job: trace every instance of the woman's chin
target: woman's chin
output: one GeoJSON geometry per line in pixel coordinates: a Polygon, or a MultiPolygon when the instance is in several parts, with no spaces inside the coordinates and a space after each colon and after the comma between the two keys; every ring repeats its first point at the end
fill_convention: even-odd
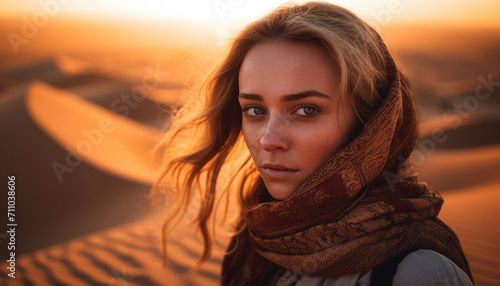
{"type": "Polygon", "coordinates": [[[266,187],[269,193],[274,199],[282,201],[287,199],[293,195],[293,194],[296,190],[297,189],[291,186],[285,186],[282,184],[266,184],[266,187]]]}

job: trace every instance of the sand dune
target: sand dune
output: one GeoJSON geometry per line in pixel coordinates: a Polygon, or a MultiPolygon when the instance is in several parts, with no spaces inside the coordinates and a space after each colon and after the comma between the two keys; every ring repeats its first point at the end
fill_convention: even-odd
{"type": "Polygon", "coordinates": [[[472,114],[467,118],[461,118],[459,114],[452,114],[445,118],[440,116],[434,120],[429,120],[419,125],[420,139],[420,148],[427,153],[436,150],[446,150],[468,148],[472,148],[480,146],[485,146],[494,145],[500,142],[500,114],[496,110],[491,112],[483,112],[472,114]]]}
{"type": "Polygon", "coordinates": [[[10,87],[23,84],[29,84],[33,81],[42,81],[54,87],[63,89],[120,115],[161,130],[168,120],[169,106],[175,104],[184,91],[184,82],[187,76],[180,73],[171,73],[164,70],[159,70],[160,66],[152,66],[137,64],[123,69],[110,64],[89,62],[66,56],[58,56],[52,59],[48,59],[29,64],[24,64],[4,70],[0,78],[0,89],[6,90],[10,87]],[[44,76],[36,76],[40,73],[44,76]]]}
{"type": "MultiPolygon", "coordinates": [[[[460,238],[465,253],[469,261],[476,285],[500,285],[500,273],[498,270],[500,266],[500,211],[497,204],[500,200],[500,181],[497,177],[496,181],[483,185],[464,188],[459,192],[447,193],[444,195],[445,201],[440,217],[445,222],[451,226],[460,238]]],[[[496,169],[498,175],[500,170],[496,169]]]]}
{"type": "Polygon", "coordinates": [[[51,60],[40,61],[18,67],[9,68],[1,73],[4,75],[4,76],[17,81],[21,83],[35,79],[42,80],[48,82],[62,78],[65,76],[65,72],[61,69],[56,60],[49,59],[51,60]]]}
{"type": "Polygon", "coordinates": [[[89,164],[118,176],[141,183],[152,184],[154,173],[154,168],[152,161],[151,151],[159,139],[159,133],[155,130],[93,105],[69,93],[51,87],[42,83],[33,83],[29,89],[26,100],[27,109],[35,122],[50,136],[63,147],[82,158],[89,164]]]}
{"type": "Polygon", "coordinates": [[[441,213],[440,218],[451,226],[459,236],[468,259],[477,285],[500,285],[500,275],[498,271],[500,265],[500,210],[497,205],[500,200],[500,145],[472,148],[437,152],[429,156],[424,163],[417,168],[420,180],[425,182],[442,193],[445,200],[441,213]]]}
{"type": "Polygon", "coordinates": [[[500,144],[487,147],[481,147],[466,149],[437,152],[427,157],[421,166],[415,166],[419,174],[420,180],[427,182],[434,188],[442,192],[466,190],[475,187],[479,187],[484,184],[488,184],[498,180],[500,172],[500,144]]]}
{"type": "MultiPolygon", "coordinates": [[[[151,207],[147,195],[150,188],[149,184],[139,183],[144,177],[139,180],[125,179],[90,164],[85,160],[79,161],[39,127],[28,112],[26,106],[29,97],[33,96],[36,104],[37,96],[46,95],[38,91],[56,91],[47,98],[55,97],[53,105],[44,110],[42,105],[36,107],[39,113],[52,112],[51,116],[59,113],[61,104],[68,108],[79,106],[80,100],[75,99],[73,95],[67,96],[59,90],[40,85],[42,89],[26,84],[10,89],[2,94],[0,101],[0,129],[2,133],[0,140],[0,173],[4,176],[11,174],[16,175],[19,192],[15,193],[18,204],[16,218],[21,222],[16,234],[18,246],[16,250],[18,255],[38,249],[46,246],[137,219],[149,212],[151,207]],[[64,168],[65,172],[59,175],[54,168],[55,164],[64,168]],[[56,101],[58,96],[63,98],[61,102],[56,101]]],[[[130,170],[144,168],[147,156],[125,154],[136,141],[148,142],[146,138],[130,138],[133,134],[126,131],[124,135],[129,137],[129,142],[122,142],[110,152],[124,152],[122,157],[134,160],[126,164],[130,170]],[[138,162],[143,165],[134,166],[138,162]]],[[[65,125],[83,114],[76,112],[55,120],[56,126],[61,126],[62,130],[72,127],[65,125]]],[[[92,118],[99,120],[99,114],[108,116],[110,112],[100,109],[94,116],[74,124],[89,123],[93,124],[92,118]]],[[[93,106],[86,109],[88,102],[84,103],[81,111],[89,111],[100,108],[93,106]]],[[[1,247],[0,252],[2,259],[6,257],[7,248],[1,247]]],[[[121,132],[116,128],[115,132],[106,134],[110,139],[121,132]]],[[[82,127],[91,130],[97,126],[90,125],[82,127]]],[[[1,203],[6,206],[6,197],[1,197],[1,203]]],[[[6,217],[2,217],[2,224],[6,224],[6,217]]],[[[106,146],[106,137],[100,145],[106,146]]]]}
{"type": "MultiPolygon", "coordinates": [[[[18,230],[19,255],[42,247],[140,218],[151,210],[148,195],[154,170],[150,160],[152,147],[156,144],[159,131],[168,117],[168,113],[161,112],[162,107],[147,98],[127,110],[128,115],[123,113],[123,101],[119,109],[113,110],[112,102],[120,99],[121,94],[130,92],[134,85],[86,68],[76,69],[59,57],[55,59],[22,66],[5,73],[13,84],[0,93],[0,128],[2,135],[0,142],[1,174],[15,174],[20,178],[19,187],[30,191],[18,192],[17,197],[26,211],[18,212],[18,219],[24,221],[23,227],[18,230]],[[39,82],[32,83],[34,77],[56,84],[59,88],[39,82]],[[102,118],[112,119],[115,129],[101,123],[102,118]],[[76,156],[79,148],[88,156],[81,156],[81,162],[76,156]],[[46,76],[39,77],[36,70],[46,76]]],[[[1,257],[6,257],[6,249],[2,248],[1,257]]]]}
{"type": "MultiPolygon", "coordinates": [[[[18,280],[10,279],[6,285],[18,285],[21,278],[25,283],[34,282],[38,285],[57,285],[61,284],[70,285],[218,285],[223,252],[224,248],[216,248],[212,257],[196,274],[190,270],[201,251],[201,242],[191,232],[181,231],[171,238],[169,249],[170,255],[167,266],[163,268],[159,231],[161,224],[161,218],[157,215],[153,215],[145,219],[78,238],[21,256],[18,260],[18,280]]],[[[6,274],[5,261],[0,271],[6,274]]]]}
{"type": "Polygon", "coordinates": [[[0,73],[6,82],[11,81],[18,84],[23,83],[27,83],[35,80],[42,81],[54,86],[64,88],[71,86],[94,83],[100,81],[114,81],[123,84],[133,85],[142,84],[145,77],[157,88],[183,88],[186,80],[194,72],[182,62],[183,58],[188,57],[192,53],[186,52],[185,55],[181,55],[174,60],[167,60],[148,63],[140,62],[129,62],[104,56],[90,59],[83,59],[72,56],[62,55],[57,55],[36,60],[36,61],[11,65],[0,69],[0,73]],[[171,72],[173,69],[177,69],[175,73],[171,72]]]}
{"type": "Polygon", "coordinates": [[[183,90],[178,88],[157,88],[135,97],[131,95],[134,86],[125,84],[121,84],[115,81],[108,81],[104,82],[97,82],[65,88],[67,91],[84,98],[88,101],[119,115],[157,129],[162,129],[166,123],[169,123],[169,115],[171,111],[171,105],[176,104],[178,99],[182,94],[183,90]]]}

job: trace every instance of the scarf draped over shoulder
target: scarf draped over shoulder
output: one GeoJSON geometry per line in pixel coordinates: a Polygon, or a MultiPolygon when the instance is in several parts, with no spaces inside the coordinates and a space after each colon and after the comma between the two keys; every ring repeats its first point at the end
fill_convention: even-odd
{"type": "Polygon", "coordinates": [[[388,86],[378,89],[383,100],[377,111],[373,114],[358,137],[332,157],[289,198],[282,201],[271,201],[247,214],[245,230],[233,238],[228,249],[233,249],[223,258],[222,285],[266,285],[283,269],[310,276],[337,277],[371,269],[387,262],[393,257],[408,250],[421,248],[434,250],[449,258],[472,278],[469,267],[456,234],[437,217],[443,202],[442,197],[411,174],[411,167],[407,162],[417,136],[417,117],[411,92],[403,92],[402,86],[408,84],[398,70],[381,39],[381,48],[386,56],[388,86]]]}

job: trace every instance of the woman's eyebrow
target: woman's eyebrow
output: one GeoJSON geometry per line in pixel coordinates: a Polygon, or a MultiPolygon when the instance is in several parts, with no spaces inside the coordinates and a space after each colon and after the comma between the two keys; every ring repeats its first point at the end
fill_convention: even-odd
{"type": "Polygon", "coordinates": [[[293,94],[284,95],[280,100],[284,102],[293,101],[309,97],[318,97],[323,98],[330,99],[330,96],[315,90],[310,90],[302,92],[293,94]]]}
{"type": "MultiPolygon", "coordinates": [[[[330,96],[315,90],[308,90],[303,92],[292,94],[288,94],[283,96],[281,99],[282,102],[286,102],[298,100],[303,99],[309,97],[319,97],[328,99],[331,97],[330,96]]],[[[264,100],[262,96],[258,94],[246,93],[239,93],[238,98],[261,101],[264,100]]]]}
{"type": "Polygon", "coordinates": [[[257,94],[240,93],[239,92],[238,98],[252,100],[263,101],[263,97],[261,95],[257,94]]]}

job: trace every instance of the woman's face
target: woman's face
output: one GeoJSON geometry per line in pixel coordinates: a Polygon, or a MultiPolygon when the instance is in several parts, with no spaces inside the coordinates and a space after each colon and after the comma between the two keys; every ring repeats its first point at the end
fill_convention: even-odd
{"type": "Polygon", "coordinates": [[[312,44],[282,40],[274,40],[257,44],[246,54],[239,73],[239,100],[242,110],[242,130],[245,141],[255,164],[270,194],[277,200],[283,200],[288,198],[332,155],[348,144],[354,132],[357,118],[347,95],[339,103],[339,74],[325,51],[312,44]]]}

